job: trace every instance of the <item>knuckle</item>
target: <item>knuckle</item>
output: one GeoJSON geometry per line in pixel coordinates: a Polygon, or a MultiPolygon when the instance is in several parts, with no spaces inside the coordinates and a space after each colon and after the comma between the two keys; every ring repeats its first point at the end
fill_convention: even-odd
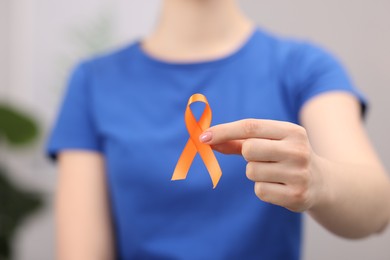
{"type": "Polygon", "coordinates": [[[256,119],[248,119],[244,121],[243,125],[243,129],[246,135],[248,136],[252,136],[258,131],[259,125],[256,119]]]}
{"type": "Polygon", "coordinates": [[[304,188],[307,188],[309,185],[310,174],[309,170],[305,168],[306,169],[299,170],[295,175],[296,183],[300,185],[304,188]]]}
{"type": "Polygon", "coordinates": [[[303,167],[307,166],[309,162],[309,157],[310,155],[308,149],[307,149],[303,147],[298,147],[297,149],[296,156],[296,160],[299,165],[303,167]]]}
{"type": "Polygon", "coordinates": [[[307,133],[305,128],[299,125],[294,125],[293,129],[291,129],[291,133],[296,137],[300,139],[306,139],[307,137],[307,133]]]}
{"type": "Polygon", "coordinates": [[[253,180],[255,179],[255,170],[254,163],[250,162],[248,162],[246,166],[246,175],[248,179],[253,180]]]}
{"type": "Polygon", "coordinates": [[[308,200],[308,192],[306,188],[300,187],[301,188],[297,188],[292,192],[293,206],[293,207],[298,208],[303,208],[306,203],[308,200]]]}
{"type": "Polygon", "coordinates": [[[244,158],[248,160],[249,159],[252,152],[253,142],[249,139],[248,139],[244,141],[242,145],[242,150],[241,152],[244,158]]]}
{"type": "Polygon", "coordinates": [[[261,183],[255,183],[254,190],[255,188],[255,193],[257,197],[264,201],[266,201],[266,193],[264,189],[263,190],[260,184],[261,183]]]}
{"type": "Polygon", "coordinates": [[[300,166],[304,167],[307,166],[310,160],[310,150],[307,146],[307,145],[300,143],[296,144],[295,144],[286,152],[288,153],[288,157],[294,161],[300,166]]]}
{"type": "Polygon", "coordinates": [[[286,208],[293,212],[298,213],[303,212],[303,209],[298,205],[292,205],[286,208]]]}

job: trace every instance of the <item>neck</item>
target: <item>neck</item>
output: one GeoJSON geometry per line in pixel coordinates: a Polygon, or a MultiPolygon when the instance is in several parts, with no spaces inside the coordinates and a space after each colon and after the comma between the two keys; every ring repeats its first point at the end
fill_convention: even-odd
{"type": "Polygon", "coordinates": [[[199,60],[208,59],[224,55],[233,51],[243,43],[250,34],[253,29],[251,22],[243,15],[234,0],[165,0],[163,3],[162,12],[157,26],[153,33],[143,41],[143,48],[154,56],[165,59],[174,60],[199,60]]]}

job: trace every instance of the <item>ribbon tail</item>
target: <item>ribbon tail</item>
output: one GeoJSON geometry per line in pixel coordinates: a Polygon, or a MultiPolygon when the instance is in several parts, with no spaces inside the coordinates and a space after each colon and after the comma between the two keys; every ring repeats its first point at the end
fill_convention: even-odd
{"type": "Polygon", "coordinates": [[[213,185],[213,189],[215,189],[222,175],[222,171],[216,158],[210,146],[208,145],[201,144],[199,148],[199,153],[209,173],[213,185]]]}
{"type": "Polygon", "coordinates": [[[177,163],[173,174],[171,179],[172,181],[177,180],[181,180],[186,179],[187,175],[193,160],[195,157],[197,152],[196,147],[193,143],[191,139],[189,138],[186,145],[181,154],[177,163]]]}

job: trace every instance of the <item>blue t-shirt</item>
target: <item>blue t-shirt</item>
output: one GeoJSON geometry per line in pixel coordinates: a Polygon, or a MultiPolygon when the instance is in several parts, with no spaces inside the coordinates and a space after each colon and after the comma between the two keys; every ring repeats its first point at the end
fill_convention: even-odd
{"type": "MultiPolygon", "coordinates": [[[[202,93],[207,97],[213,113],[212,125],[250,118],[282,120],[297,123],[300,109],[311,98],[322,93],[332,91],[342,91],[350,93],[363,102],[361,94],[354,88],[340,64],[328,53],[308,43],[276,37],[257,29],[241,48],[229,56],[215,60],[191,63],[172,63],[159,60],[149,56],[142,50],[139,41],[119,51],[83,62],[75,70],[69,82],[65,97],[47,147],[48,154],[54,159],[58,152],[68,149],[81,149],[102,153],[105,157],[118,259],[282,259],[300,259],[301,239],[301,215],[280,207],[263,202],[255,196],[253,184],[245,175],[246,163],[241,156],[216,153],[223,175],[216,189],[212,190],[212,183],[202,160],[197,154],[186,180],[171,182],[171,177],[178,159],[189,137],[184,120],[184,113],[188,99],[193,93],[202,93]]],[[[200,116],[203,107],[198,103],[193,106],[194,113],[200,116]]]]}

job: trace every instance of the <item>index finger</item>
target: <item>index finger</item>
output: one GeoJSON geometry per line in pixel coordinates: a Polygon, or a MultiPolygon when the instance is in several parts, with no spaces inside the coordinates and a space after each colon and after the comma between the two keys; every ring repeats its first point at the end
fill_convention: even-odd
{"type": "Polygon", "coordinates": [[[273,120],[253,119],[246,119],[232,122],[218,125],[211,127],[202,133],[200,137],[200,141],[207,144],[214,145],[223,143],[234,140],[241,140],[251,138],[261,138],[266,139],[279,140],[283,139],[288,136],[289,132],[292,127],[292,123],[280,121],[273,120]]]}

